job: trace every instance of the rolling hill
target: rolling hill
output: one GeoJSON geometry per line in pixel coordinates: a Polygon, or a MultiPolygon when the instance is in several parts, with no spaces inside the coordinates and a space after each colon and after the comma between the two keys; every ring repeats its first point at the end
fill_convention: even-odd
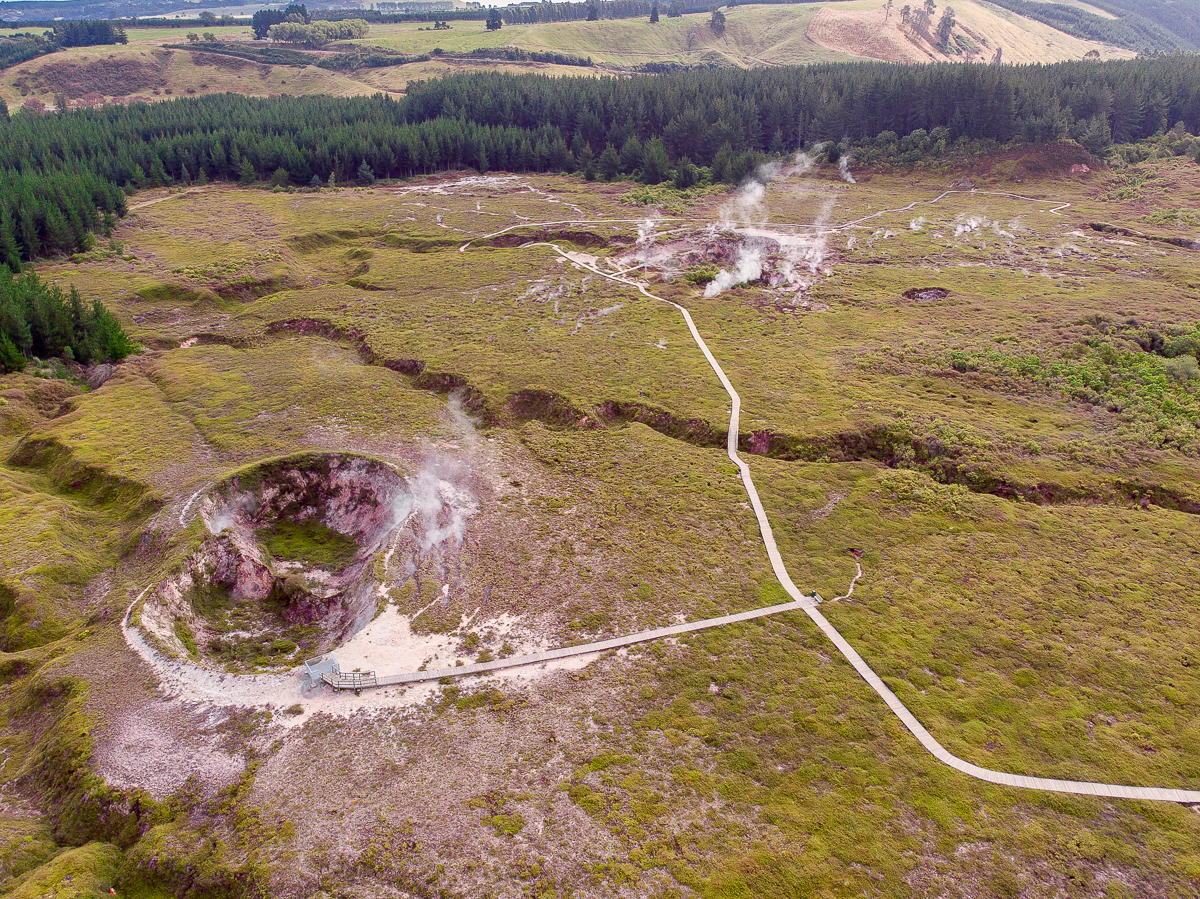
{"type": "MultiPolygon", "coordinates": [[[[448,30],[434,30],[418,23],[372,25],[368,37],[333,49],[376,48],[387,52],[431,56],[426,62],[345,72],[320,68],[268,64],[205,52],[202,43],[187,51],[169,47],[186,39],[180,28],[130,28],[128,45],[69,49],[27,61],[0,73],[0,95],[12,108],[33,100],[51,106],[62,92],[73,102],[150,100],[230,91],[251,96],[324,93],[336,96],[404,92],[409,82],[472,69],[533,70],[553,75],[582,73],[617,74],[657,65],[740,67],[791,65],[869,58],[895,62],[965,61],[1027,63],[1080,59],[1091,53],[1102,58],[1131,56],[1134,51],[1073,36],[983,0],[960,0],[953,6],[958,22],[948,47],[901,20],[899,9],[885,10],[880,0],[851,0],[826,4],[750,5],[727,9],[724,34],[715,33],[706,14],[666,18],[653,25],[640,19],[507,26],[490,32],[480,22],[454,21],[448,30]],[[555,53],[591,59],[596,65],[591,70],[543,63],[438,58],[437,50],[456,52],[509,47],[537,53],[555,53]]],[[[246,26],[211,29],[221,42],[242,42],[257,49],[246,26]]],[[[940,6],[931,18],[934,28],[943,11],[940,6]]]]}

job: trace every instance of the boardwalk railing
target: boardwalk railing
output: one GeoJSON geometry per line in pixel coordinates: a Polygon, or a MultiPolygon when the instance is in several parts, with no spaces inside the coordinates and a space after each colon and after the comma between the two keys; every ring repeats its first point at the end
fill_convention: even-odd
{"type": "Polygon", "coordinates": [[[309,678],[314,682],[322,680],[324,675],[332,673],[336,674],[341,670],[338,661],[333,655],[328,654],[305,660],[304,665],[309,678]]]}
{"type": "Polygon", "coordinates": [[[321,678],[325,683],[338,690],[357,690],[376,687],[381,684],[374,671],[362,672],[346,672],[336,671],[322,674],[321,678]]]}

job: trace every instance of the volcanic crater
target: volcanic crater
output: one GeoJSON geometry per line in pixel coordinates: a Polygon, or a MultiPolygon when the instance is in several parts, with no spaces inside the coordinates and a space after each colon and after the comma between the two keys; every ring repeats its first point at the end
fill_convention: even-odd
{"type": "Polygon", "coordinates": [[[207,492],[198,503],[207,534],[174,575],[159,585],[138,612],[139,624],[160,650],[233,671],[292,666],[308,655],[329,651],[371,620],[378,606],[377,586],[385,576],[387,546],[413,510],[413,495],[407,480],[389,464],[359,455],[311,453],[264,461],[230,476],[207,492]]]}

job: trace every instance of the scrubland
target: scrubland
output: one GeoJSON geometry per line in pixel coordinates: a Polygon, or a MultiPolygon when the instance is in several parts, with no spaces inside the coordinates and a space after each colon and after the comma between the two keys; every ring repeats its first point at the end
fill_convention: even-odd
{"type": "MultiPolygon", "coordinates": [[[[158,642],[163,660],[225,676],[231,699],[198,699],[130,649],[120,625],[213,538],[199,509],[232,475],[250,484],[265,461],[347,453],[388,464],[417,488],[425,471],[459,491],[460,539],[441,536],[450,500],[366,571],[384,587],[373,614],[403,617],[410,646],[463,660],[578,642],[782,601],[735,469],[723,455],[729,402],[675,310],[574,265],[538,243],[555,243],[687,307],[744,401],[740,440],[793,580],[830,598],[844,594],[860,554],[864,575],[852,596],[822,610],[947,749],[979,765],[1023,774],[1197,789],[1197,471],[1195,346],[1200,300],[1193,208],[1200,168],[1183,158],[1105,169],[1066,145],[907,171],[781,165],[750,191],[674,193],[558,176],[452,175],[364,188],[272,192],[219,185],[134,196],[115,251],[38,265],[41,275],[99,296],[145,348],[98,388],[24,373],[0,379],[3,737],[0,872],[13,895],[91,894],[227,896],[1192,896],[1200,873],[1200,822],[1191,808],[1017,791],[965,778],[928,755],[799,611],[606,655],[581,666],[325,701],[275,658],[200,659],[179,630],[158,642]],[[246,701],[255,685],[294,684],[295,701],[246,701]],[[733,270],[752,275],[717,293],[710,278],[733,270]]],[[[321,560],[311,534],[281,530],[292,542],[277,554],[321,560]]],[[[192,641],[217,614],[195,602],[192,641]]]]}

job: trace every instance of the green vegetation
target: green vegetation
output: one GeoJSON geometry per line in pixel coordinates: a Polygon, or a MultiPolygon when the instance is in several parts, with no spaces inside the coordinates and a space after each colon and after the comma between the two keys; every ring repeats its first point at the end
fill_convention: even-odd
{"type": "Polygon", "coordinates": [[[122,44],[128,43],[122,23],[106,21],[61,21],[54,23],[51,36],[30,32],[26,33],[0,36],[0,70],[16,65],[38,56],[54,52],[62,48],[122,44]]]}
{"type": "MultiPolygon", "coordinates": [[[[347,717],[285,707],[287,727],[234,713],[213,743],[249,747],[245,774],[212,800],[194,783],[160,804],[103,791],[88,761],[143,700],[123,705],[108,660],[125,658],[118,620],[137,594],[209,537],[197,520],[175,527],[193,491],[331,447],[368,447],[401,465],[463,442],[443,397],[454,389],[479,421],[480,512],[468,523],[462,566],[398,551],[376,574],[403,613],[481,659],[529,651],[525,624],[554,646],[780,601],[737,470],[723,457],[727,402],[676,310],[573,267],[528,241],[555,241],[618,271],[637,253],[632,226],[618,222],[678,202],[656,237],[674,265],[635,273],[686,306],[744,400],[740,440],[790,571],[801,588],[840,597],[862,561],[853,595],[822,610],[951,751],[980,765],[1030,774],[1192,788],[1199,784],[1196,434],[1200,277],[1187,237],[1200,171],[1172,136],[1139,149],[1148,155],[1106,172],[1076,144],[994,147],[985,157],[954,149],[927,131],[867,168],[860,143],[846,184],[828,159],[766,185],[759,228],[836,223],[916,204],[825,236],[826,257],[802,292],[759,283],[705,298],[701,286],[732,259],[731,233],[707,227],[722,214],[715,188],[601,184],[551,174],[301,194],[208,186],[140,209],[115,234],[134,259],[114,254],[44,265],[49,280],[84,282],[135,338],[160,351],[125,367],[101,391],[81,392],[71,382],[5,375],[0,535],[8,777],[46,796],[47,823],[0,829],[0,860],[15,879],[85,849],[94,875],[116,861],[118,894],[245,896],[403,884],[415,896],[518,883],[530,895],[1187,895],[1200,871],[1200,827],[1189,809],[1019,791],[971,780],[932,759],[902,728],[802,613],[770,618],[609,654],[578,669],[530,671],[537,685],[441,684],[426,704],[347,717]],[[968,177],[979,188],[927,202],[968,177]]],[[[204,649],[235,668],[294,666],[313,642],[301,626],[243,637],[253,621],[227,591],[185,597],[216,639],[204,649]]],[[[333,553],[339,537],[307,530],[304,520],[259,536],[283,555],[333,553]]]]}
{"type": "Polygon", "coordinates": [[[470,808],[485,809],[485,814],[482,823],[493,828],[498,836],[514,836],[522,830],[527,823],[524,817],[517,812],[508,810],[509,802],[530,798],[526,796],[513,797],[497,792],[490,792],[481,796],[473,798],[467,803],[470,808]]]}
{"type": "MultiPolygon", "coordinates": [[[[1099,317],[1082,323],[1086,329],[1079,341],[1059,350],[1056,358],[1035,354],[1019,355],[996,348],[973,352],[953,351],[934,357],[925,356],[920,349],[900,351],[894,358],[900,366],[909,361],[936,369],[951,368],[959,372],[982,372],[1012,381],[1015,390],[1027,390],[1022,384],[1037,385],[1116,414],[1118,433],[1144,445],[1172,447],[1191,454],[1200,448],[1200,394],[1191,382],[1200,377],[1195,356],[1200,352],[1200,325],[1175,326],[1165,335],[1132,321],[1117,324],[1099,317]]],[[[859,363],[867,368],[876,363],[865,357],[859,363]]]]}
{"type": "MultiPolygon", "coordinates": [[[[47,53],[55,52],[58,48],[52,41],[46,39],[43,35],[31,33],[0,36],[0,70],[13,66],[47,53]]],[[[0,114],[0,118],[6,117],[0,114]]]]}
{"type": "Polygon", "coordinates": [[[0,268],[0,374],[21,371],[25,368],[25,353],[43,358],[57,356],[82,363],[119,361],[135,351],[137,345],[128,338],[117,320],[98,299],[86,305],[74,285],[66,295],[57,285],[44,283],[32,271],[16,277],[0,268]]]}
{"type": "Polygon", "coordinates": [[[353,562],[357,551],[357,545],[354,539],[331,528],[315,518],[282,519],[275,522],[269,530],[258,532],[264,547],[272,556],[287,560],[300,561],[334,570],[341,570],[353,562]]]}
{"type": "Polygon", "coordinates": [[[194,658],[198,657],[198,647],[194,633],[190,627],[182,620],[177,620],[174,625],[174,630],[176,635],[183,644],[189,655],[194,658]]]}
{"type": "Polygon", "coordinates": [[[1044,144],[1070,135],[1093,152],[1158,133],[1176,121],[1192,134],[1200,129],[1193,97],[1199,64],[1194,57],[1176,56],[1148,60],[1012,69],[979,66],[913,68],[872,65],[821,66],[805,70],[710,71],[646,79],[543,79],[497,75],[474,75],[412,84],[404,100],[299,98],[259,101],[229,96],[82,111],[56,117],[18,116],[0,122],[0,250],[7,265],[33,256],[82,250],[104,215],[124,214],[122,187],[161,186],[178,181],[236,179],[247,185],[281,170],[293,185],[333,176],[343,184],[365,169],[386,178],[447,169],[569,172],[585,168],[591,158],[605,178],[631,173],[654,185],[698,164],[711,167],[714,180],[737,183],[765,157],[830,139],[873,145],[883,136],[902,135],[919,154],[934,131],[945,131],[934,143],[1027,141],[1044,144]],[[1112,108],[1100,114],[1091,95],[1074,87],[1084,77],[1091,91],[1111,91],[1112,108]],[[52,147],[63,144],[79,147],[68,167],[52,147]],[[505,98],[505,114],[497,113],[497,97],[505,98]]]}
{"type": "Polygon", "coordinates": [[[268,37],[271,27],[286,23],[306,25],[312,21],[305,4],[291,4],[283,10],[275,9],[262,9],[254,13],[251,20],[252,29],[255,40],[261,40],[268,37]]]}
{"type": "Polygon", "coordinates": [[[48,895],[69,899],[98,899],[109,894],[109,889],[115,882],[124,856],[119,847],[107,843],[93,842],[77,848],[65,850],[50,861],[18,880],[8,895],[14,899],[36,899],[48,895]]]}
{"type": "Polygon", "coordinates": [[[267,31],[271,40],[295,44],[301,44],[313,48],[320,48],[336,40],[348,40],[365,38],[369,30],[368,24],[360,18],[334,22],[296,23],[286,21],[272,26],[267,31]]]}
{"type": "Polygon", "coordinates": [[[126,44],[128,40],[123,26],[120,22],[97,20],[88,20],[84,21],[66,21],[56,24],[54,28],[54,42],[63,48],[103,45],[126,44]]]}
{"type": "Polygon", "coordinates": [[[1057,3],[1043,3],[1030,0],[993,0],[997,5],[1032,19],[1044,22],[1068,34],[1142,51],[1196,50],[1200,45],[1200,16],[1191,8],[1164,0],[1152,0],[1148,3],[1131,0],[1089,0],[1087,6],[1109,13],[1111,18],[1098,15],[1088,9],[1057,3]]]}

